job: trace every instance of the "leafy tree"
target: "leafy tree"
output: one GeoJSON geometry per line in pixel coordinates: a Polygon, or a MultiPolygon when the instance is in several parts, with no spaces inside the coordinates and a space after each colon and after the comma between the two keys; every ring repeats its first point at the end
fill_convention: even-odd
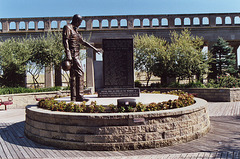
{"type": "Polygon", "coordinates": [[[175,73],[178,78],[179,76],[179,79],[183,79],[187,78],[190,80],[193,76],[194,75],[198,75],[198,76],[202,75],[208,71],[208,59],[210,59],[210,55],[207,53],[202,52],[202,47],[204,43],[203,38],[191,35],[191,32],[186,29],[181,31],[181,33],[173,32],[170,35],[171,40],[171,44],[169,46],[169,50],[170,54],[173,54],[173,58],[175,65],[174,69],[172,73],[173,74],[175,73]]]}
{"type": "Polygon", "coordinates": [[[185,29],[180,34],[174,31],[170,35],[171,42],[169,43],[164,40],[164,39],[156,37],[152,35],[150,36],[146,35],[140,36],[135,36],[134,40],[135,42],[135,67],[136,69],[147,73],[149,76],[153,75],[161,77],[161,84],[164,85],[168,82],[167,78],[170,77],[175,77],[173,78],[179,77],[179,79],[190,78],[194,75],[200,76],[208,71],[208,60],[210,59],[210,55],[202,52],[203,39],[198,37],[192,36],[189,30],[185,29]]]}
{"type": "Polygon", "coordinates": [[[175,32],[175,31],[170,33],[170,38],[171,42],[167,45],[167,50],[158,55],[156,64],[153,71],[155,76],[157,76],[161,77],[161,81],[162,85],[164,85],[168,84],[168,80],[167,79],[168,77],[172,77],[174,78],[178,77],[179,80],[182,79],[188,78],[190,80],[194,74],[199,76],[202,75],[207,72],[208,68],[208,59],[210,59],[210,55],[202,52],[203,40],[203,39],[196,36],[191,35],[190,31],[186,29],[184,29],[180,33],[175,32]]]}
{"type": "Polygon", "coordinates": [[[62,40],[61,33],[59,32],[48,32],[48,33],[41,36],[32,40],[31,46],[32,50],[32,56],[31,61],[35,63],[44,67],[51,67],[54,65],[59,65],[61,62],[63,58],[63,51],[64,49],[62,44],[62,40]]]}
{"type": "Polygon", "coordinates": [[[26,65],[30,57],[29,47],[28,40],[24,38],[22,39],[16,39],[12,38],[3,42],[0,47],[0,67],[2,74],[1,81],[2,85],[4,85],[10,87],[25,86],[26,72],[26,65]]]}
{"type": "MultiPolygon", "coordinates": [[[[14,39],[14,38],[6,40],[0,43],[0,72],[2,76],[0,76],[1,84],[4,85],[13,87],[20,86],[25,86],[25,82],[26,72],[32,76],[35,87],[38,87],[38,78],[40,73],[44,67],[55,67],[55,80],[61,79],[61,61],[62,61],[65,55],[63,46],[62,41],[62,32],[49,32],[37,38],[28,37],[30,38],[14,39]]],[[[81,54],[81,59],[85,59],[85,54],[81,54]]],[[[57,84],[56,80],[54,84],[57,84]]],[[[57,83],[61,83],[61,81],[57,83]]]]}
{"type": "Polygon", "coordinates": [[[219,37],[217,41],[212,47],[211,52],[213,56],[213,59],[211,63],[211,69],[212,73],[209,76],[210,78],[215,79],[219,76],[227,74],[235,75],[237,73],[236,62],[236,57],[234,53],[232,53],[233,48],[230,45],[229,47],[229,43],[224,40],[223,38],[219,37]]]}
{"type": "Polygon", "coordinates": [[[36,39],[33,39],[32,48],[32,58],[30,62],[37,64],[35,65],[38,69],[36,70],[41,70],[45,67],[55,67],[55,85],[57,86],[61,86],[62,81],[61,80],[61,61],[63,60],[64,54],[64,49],[62,43],[62,36],[61,32],[49,32],[46,34],[41,36],[36,39]]]}
{"type": "Polygon", "coordinates": [[[139,36],[140,35],[135,35],[134,40],[135,56],[135,69],[141,72],[145,72],[147,74],[146,78],[147,82],[147,86],[153,74],[153,66],[155,65],[158,54],[160,54],[162,52],[166,52],[166,41],[162,39],[158,38],[153,35],[148,36],[146,33],[145,35],[139,36]]]}

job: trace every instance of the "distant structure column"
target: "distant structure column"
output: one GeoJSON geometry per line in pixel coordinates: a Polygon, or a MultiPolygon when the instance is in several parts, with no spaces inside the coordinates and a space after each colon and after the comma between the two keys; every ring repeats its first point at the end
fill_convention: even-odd
{"type": "Polygon", "coordinates": [[[45,86],[46,88],[53,87],[54,86],[53,77],[53,71],[52,67],[45,67],[45,86]]]}
{"type": "Polygon", "coordinates": [[[50,20],[46,20],[45,22],[44,20],[44,31],[48,31],[51,30],[51,21],[50,20]]]}
{"type": "Polygon", "coordinates": [[[210,14],[209,20],[209,24],[211,27],[216,26],[216,17],[211,15],[210,14]]]}
{"type": "Polygon", "coordinates": [[[2,24],[2,32],[8,32],[9,30],[9,25],[8,21],[3,21],[2,24]]]}
{"type": "MultiPolygon", "coordinates": [[[[95,55],[94,51],[90,48],[88,48],[86,52],[87,53],[86,66],[86,84],[87,88],[91,89],[91,93],[94,94],[95,92],[94,74],[94,67],[93,62],[95,59],[95,55]]],[[[93,45],[92,43],[91,45],[93,45]]]]}
{"type": "Polygon", "coordinates": [[[25,21],[25,31],[28,31],[29,26],[29,22],[27,21],[25,21]]]}
{"type": "Polygon", "coordinates": [[[169,17],[168,20],[168,25],[170,28],[175,26],[174,22],[175,20],[175,18],[173,17],[169,17]]]}
{"type": "Polygon", "coordinates": [[[127,20],[127,25],[128,29],[133,29],[134,27],[134,23],[133,25],[134,19],[133,17],[129,17],[127,20]]]}
{"type": "Polygon", "coordinates": [[[16,31],[19,31],[19,23],[21,22],[17,21],[16,24],[16,31]]]}
{"type": "Polygon", "coordinates": [[[92,19],[88,18],[86,18],[86,30],[91,30],[92,28],[92,19]]]}
{"type": "Polygon", "coordinates": [[[235,53],[236,57],[236,69],[238,69],[238,49],[240,45],[240,43],[238,42],[229,42],[232,47],[233,47],[233,51],[231,52],[235,53]]]}

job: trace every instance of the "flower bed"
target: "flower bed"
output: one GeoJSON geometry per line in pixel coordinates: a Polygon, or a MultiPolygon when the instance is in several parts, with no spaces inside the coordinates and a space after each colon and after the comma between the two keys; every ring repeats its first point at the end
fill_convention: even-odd
{"type": "MultiPolygon", "coordinates": [[[[59,102],[55,100],[55,98],[59,98],[61,96],[57,96],[53,98],[46,98],[41,100],[38,104],[39,107],[42,108],[54,111],[76,112],[83,113],[106,113],[113,112],[111,113],[122,112],[136,112],[155,111],[164,110],[185,107],[191,105],[195,103],[193,95],[180,91],[175,91],[177,90],[166,93],[168,94],[179,95],[178,99],[174,100],[169,100],[164,102],[156,103],[151,103],[147,105],[141,103],[137,103],[136,107],[131,106],[117,106],[112,104],[108,105],[108,109],[107,109],[101,105],[97,105],[97,103],[92,101],[90,105],[86,105],[86,102],[82,102],[81,104],[72,103],[74,102],[67,103],[63,101],[59,102]]],[[[154,93],[160,93],[158,92],[151,92],[154,93]]]]}

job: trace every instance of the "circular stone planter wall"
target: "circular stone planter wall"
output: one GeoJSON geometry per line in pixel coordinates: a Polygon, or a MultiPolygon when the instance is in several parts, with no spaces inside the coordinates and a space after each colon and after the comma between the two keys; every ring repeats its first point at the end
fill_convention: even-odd
{"type": "Polygon", "coordinates": [[[76,113],[58,112],[41,109],[36,106],[27,106],[26,111],[26,118],[25,133],[27,137],[39,143],[47,145],[69,149],[92,150],[123,150],[134,149],[153,148],[173,145],[179,143],[187,142],[199,138],[208,132],[210,128],[210,124],[207,105],[206,101],[195,97],[196,102],[195,104],[187,107],[169,110],[146,112],[122,113],[101,113],[97,114],[89,113],[76,113]]]}

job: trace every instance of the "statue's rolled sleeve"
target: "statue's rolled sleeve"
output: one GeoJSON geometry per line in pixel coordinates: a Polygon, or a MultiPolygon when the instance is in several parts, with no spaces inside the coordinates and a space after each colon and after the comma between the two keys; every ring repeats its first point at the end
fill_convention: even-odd
{"type": "Polygon", "coordinates": [[[63,43],[65,50],[65,54],[66,52],[67,59],[71,59],[71,52],[70,52],[68,40],[70,39],[71,33],[71,32],[67,25],[65,27],[64,25],[63,32],[63,43]]]}

